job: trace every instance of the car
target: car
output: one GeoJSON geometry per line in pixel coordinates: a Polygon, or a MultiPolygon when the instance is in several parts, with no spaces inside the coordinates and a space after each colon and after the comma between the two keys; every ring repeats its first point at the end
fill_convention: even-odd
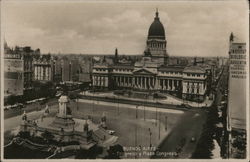
{"type": "Polygon", "coordinates": [[[110,135],[112,135],[116,132],[114,130],[107,130],[110,135]]]}
{"type": "Polygon", "coordinates": [[[195,136],[194,138],[193,136],[191,139],[191,142],[195,142],[196,140],[195,136]]]}

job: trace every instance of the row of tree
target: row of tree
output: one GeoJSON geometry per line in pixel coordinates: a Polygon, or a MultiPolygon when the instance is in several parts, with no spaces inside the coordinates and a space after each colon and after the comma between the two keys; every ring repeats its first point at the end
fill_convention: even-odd
{"type": "Polygon", "coordinates": [[[11,95],[6,98],[5,97],[4,104],[7,105],[13,105],[17,103],[25,103],[26,101],[33,100],[39,98],[50,98],[55,96],[56,92],[55,85],[51,82],[44,82],[46,83],[38,82],[33,82],[33,89],[28,91],[24,91],[24,95],[21,96],[11,95]]]}

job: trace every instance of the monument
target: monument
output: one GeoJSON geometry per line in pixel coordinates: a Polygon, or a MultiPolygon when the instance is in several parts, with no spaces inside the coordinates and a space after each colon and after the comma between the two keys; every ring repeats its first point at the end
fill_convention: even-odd
{"type": "MultiPolygon", "coordinates": [[[[44,112],[41,116],[41,118],[34,120],[29,120],[27,114],[24,112],[22,116],[22,120],[20,128],[20,132],[28,132],[31,137],[35,137],[44,138],[44,134],[50,134],[50,139],[53,143],[53,147],[62,147],[66,147],[74,143],[74,149],[78,148],[79,149],[83,149],[87,150],[91,148],[96,145],[106,148],[107,147],[114,145],[118,137],[109,134],[105,129],[107,126],[102,117],[100,120],[105,123],[104,128],[98,124],[93,123],[91,120],[82,118],[81,119],[73,118],[71,110],[68,104],[70,99],[66,95],[62,95],[58,101],[59,103],[57,115],[53,116],[47,114],[51,112],[50,111],[47,105],[44,112]],[[54,142],[58,144],[61,146],[55,146],[54,142]]],[[[31,141],[32,143],[36,143],[36,141],[31,141]]]]}

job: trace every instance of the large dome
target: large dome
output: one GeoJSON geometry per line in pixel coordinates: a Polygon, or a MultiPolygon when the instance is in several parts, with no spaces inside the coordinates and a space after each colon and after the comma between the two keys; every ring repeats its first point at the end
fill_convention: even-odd
{"type": "Polygon", "coordinates": [[[164,27],[160,21],[158,15],[158,10],[156,13],[156,17],[155,17],[153,22],[150,27],[148,33],[148,39],[164,39],[165,41],[165,31],[164,27]]]}

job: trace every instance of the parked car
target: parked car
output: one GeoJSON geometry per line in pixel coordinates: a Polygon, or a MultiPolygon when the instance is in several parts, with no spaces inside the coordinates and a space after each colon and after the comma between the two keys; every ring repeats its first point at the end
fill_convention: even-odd
{"type": "Polygon", "coordinates": [[[193,142],[197,141],[196,140],[195,136],[194,138],[193,136],[190,141],[193,142]]]}
{"type": "Polygon", "coordinates": [[[112,135],[116,132],[114,130],[107,130],[110,135],[112,135]]]}

